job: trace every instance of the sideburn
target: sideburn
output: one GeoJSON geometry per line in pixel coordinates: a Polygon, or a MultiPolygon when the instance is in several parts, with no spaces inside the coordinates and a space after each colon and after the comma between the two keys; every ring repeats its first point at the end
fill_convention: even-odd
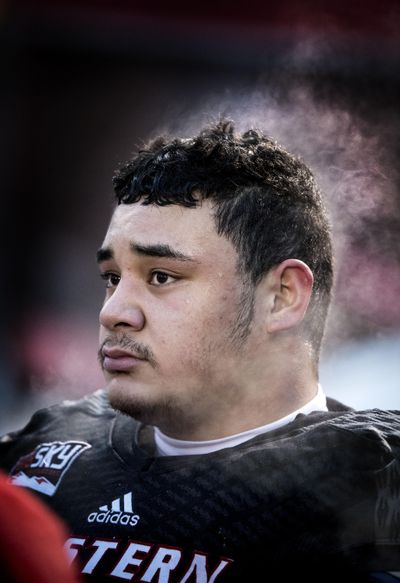
{"type": "MultiPolygon", "coordinates": [[[[249,336],[251,330],[251,326],[254,316],[255,286],[251,282],[247,276],[243,282],[243,286],[238,303],[238,309],[236,322],[231,333],[232,334],[231,339],[233,345],[236,350],[240,350],[249,336]]],[[[243,275],[241,277],[243,280],[243,275]]]]}

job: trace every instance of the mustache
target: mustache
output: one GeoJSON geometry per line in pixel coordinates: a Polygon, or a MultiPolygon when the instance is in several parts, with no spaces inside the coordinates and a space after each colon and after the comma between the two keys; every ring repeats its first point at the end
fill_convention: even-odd
{"type": "Polygon", "coordinates": [[[104,359],[103,353],[103,349],[106,345],[114,348],[117,347],[132,353],[132,357],[136,355],[143,359],[148,361],[153,368],[157,368],[158,364],[155,358],[153,351],[147,346],[130,337],[125,333],[121,333],[123,334],[109,335],[102,342],[98,351],[98,359],[102,368],[104,359]]]}

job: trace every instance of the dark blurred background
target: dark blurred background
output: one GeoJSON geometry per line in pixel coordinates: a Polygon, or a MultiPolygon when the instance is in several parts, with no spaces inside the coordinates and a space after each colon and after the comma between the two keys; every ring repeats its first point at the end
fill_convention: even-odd
{"type": "Polygon", "coordinates": [[[102,380],[96,361],[98,312],[104,291],[95,269],[94,254],[101,242],[112,210],[112,173],[134,148],[162,131],[188,135],[222,114],[234,118],[240,130],[258,125],[308,162],[316,173],[330,208],[335,236],[337,273],[335,301],[331,312],[321,368],[321,381],[327,393],[357,407],[400,407],[400,239],[399,151],[400,9],[397,0],[318,2],[314,0],[273,3],[219,1],[200,3],[91,0],[37,1],[0,2],[0,117],[1,121],[0,148],[2,263],[0,342],[1,431],[21,425],[38,405],[83,395],[101,386],[102,380]]]}

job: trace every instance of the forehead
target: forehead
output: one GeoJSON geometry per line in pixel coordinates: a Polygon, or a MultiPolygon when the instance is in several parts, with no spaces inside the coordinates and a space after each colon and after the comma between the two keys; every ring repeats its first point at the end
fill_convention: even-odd
{"type": "Polygon", "coordinates": [[[122,204],[116,207],[103,243],[103,247],[115,248],[120,245],[128,245],[132,242],[147,245],[158,243],[167,244],[184,253],[200,255],[221,255],[225,253],[236,255],[236,252],[231,242],[217,234],[214,220],[212,203],[208,201],[203,201],[200,207],[190,208],[177,205],[158,206],[154,205],[143,205],[139,203],[129,204],[122,204]]]}

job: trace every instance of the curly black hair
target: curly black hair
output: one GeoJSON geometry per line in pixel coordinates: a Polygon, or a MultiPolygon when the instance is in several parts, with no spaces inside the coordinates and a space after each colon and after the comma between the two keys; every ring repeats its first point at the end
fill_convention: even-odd
{"type": "Polygon", "coordinates": [[[211,199],[215,204],[214,210],[217,232],[231,240],[238,252],[239,267],[255,286],[272,267],[289,258],[296,258],[305,262],[314,273],[314,283],[308,327],[315,352],[318,356],[331,294],[333,278],[333,266],[331,230],[321,194],[311,171],[301,159],[291,154],[260,130],[252,129],[240,135],[235,133],[234,123],[229,120],[222,120],[205,128],[196,136],[188,139],[159,137],[137,152],[132,159],[117,170],[113,182],[118,204],[128,204],[140,202],[145,205],[166,205],[175,204],[190,207],[196,207],[202,199],[211,199]]]}

